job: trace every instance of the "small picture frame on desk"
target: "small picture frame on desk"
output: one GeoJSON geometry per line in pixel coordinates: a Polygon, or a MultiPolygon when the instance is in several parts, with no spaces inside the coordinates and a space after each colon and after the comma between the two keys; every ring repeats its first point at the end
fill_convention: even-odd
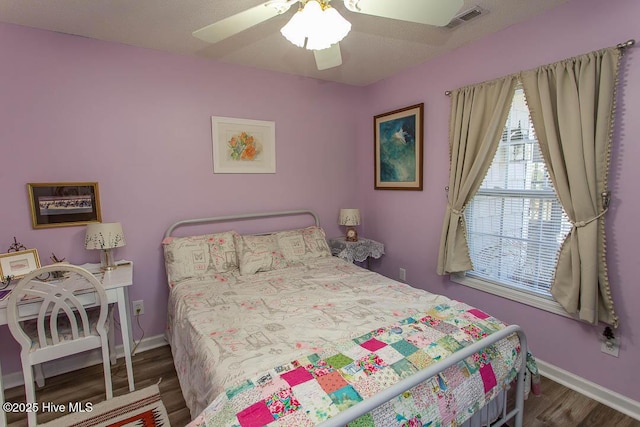
{"type": "Polygon", "coordinates": [[[10,276],[14,279],[20,278],[40,267],[40,262],[37,250],[35,249],[29,249],[21,251],[0,254],[0,277],[3,278],[10,276]]]}

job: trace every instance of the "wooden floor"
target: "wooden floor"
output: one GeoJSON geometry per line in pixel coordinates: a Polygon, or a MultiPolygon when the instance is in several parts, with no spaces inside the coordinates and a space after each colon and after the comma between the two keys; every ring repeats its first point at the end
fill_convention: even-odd
{"type": "Polygon", "coordinates": [[[640,427],[640,422],[578,393],[542,376],[541,387],[542,393],[538,396],[530,395],[525,402],[524,425],[528,427],[575,426],[585,427],[589,426],[608,427],[640,427]]]}
{"type": "MultiPolygon", "coordinates": [[[[640,427],[640,422],[635,420],[547,379],[542,378],[542,396],[530,396],[525,405],[524,425],[528,427],[570,427],[574,426],[629,427],[640,427]]],[[[162,380],[159,385],[163,401],[173,427],[184,427],[190,420],[190,414],[186,407],[176,375],[169,346],[165,346],[135,355],[133,359],[136,388],[140,389],[162,380]]],[[[70,373],[47,379],[45,387],[37,391],[37,401],[42,402],[66,403],[73,401],[89,401],[95,404],[105,399],[101,365],[97,365],[70,373]]],[[[118,364],[113,367],[113,383],[115,396],[126,394],[128,389],[124,359],[119,359],[118,364]]],[[[22,386],[5,391],[5,399],[10,402],[24,402],[24,390],[22,386]]],[[[26,426],[26,416],[19,414],[8,414],[8,427],[26,426]]],[[[57,417],[59,414],[40,414],[37,422],[45,422],[57,417]]]]}
{"type": "MultiPolygon", "coordinates": [[[[171,426],[176,427],[184,426],[190,422],[190,414],[185,404],[176,374],[169,345],[140,353],[133,356],[134,376],[136,389],[141,389],[154,384],[161,380],[159,387],[164,405],[169,415],[171,426]]],[[[43,388],[36,390],[36,401],[41,402],[53,402],[58,404],[70,402],[90,402],[95,405],[105,399],[102,365],[97,365],[47,379],[43,388]]],[[[124,395],[129,392],[124,358],[119,358],[117,364],[112,367],[112,375],[114,396],[124,395]]],[[[5,390],[5,400],[9,402],[25,402],[24,387],[19,387],[5,390]]],[[[7,414],[8,427],[27,427],[26,414],[7,414]]],[[[38,423],[43,423],[62,415],[53,413],[38,414],[38,423]]]]}

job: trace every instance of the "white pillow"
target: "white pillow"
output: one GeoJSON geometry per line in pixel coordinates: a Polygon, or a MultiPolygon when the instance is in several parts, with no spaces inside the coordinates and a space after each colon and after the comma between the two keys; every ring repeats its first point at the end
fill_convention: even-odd
{"type": "Polygon", "coordinates": [[[322,228],[316,226],[313,226],[302,229],[284,231],[275,233],[278,244],[287,262],[292,263],[300,262],[305,260],[331,256],[331,251],[327,243],[325,233],[322,228]]]}
{"type": "Polygon", "coordinates": [[[234,237],[240,272],[241,275],[247,275],[262,271],[267,271],[281,269],[289,266],[282,252],[279,247],[275,235],[242,235],[236,234],[234,237]]]}
{"type": "Polygon", "coordinates": [[[235,230],[221,233],[176,238],[168,237],[162,241],[164,251],[165,265],[170,282],[174,283],[189,278],[200,277],[214,273],[223,273],[238,269],[238,263],[234,239],[235,230]]]}

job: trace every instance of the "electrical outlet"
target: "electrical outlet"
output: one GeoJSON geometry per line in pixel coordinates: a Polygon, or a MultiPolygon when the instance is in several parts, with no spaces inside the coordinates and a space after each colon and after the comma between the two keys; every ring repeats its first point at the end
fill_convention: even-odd
{"type": "Polygon", "coordinates": [[[407,281],[406,280],[406,269],[404,268],[400,268],[399,271],[399,280],[403,282],[407,281]]]}
{"type": "Polygon", "coordinates": [[[133,301],[132,303],[134,315],[143,315],[144,313],[144,305],[143,300],[136,300],[138,301],[133,301]]]}
{"type": "Polygon", "coordinates": [[[619,343],[617,339],[611,339],[609,340],[604,340],[601,345],[601,351],[612,356],[617,357],[619,356],[619,343]]]}

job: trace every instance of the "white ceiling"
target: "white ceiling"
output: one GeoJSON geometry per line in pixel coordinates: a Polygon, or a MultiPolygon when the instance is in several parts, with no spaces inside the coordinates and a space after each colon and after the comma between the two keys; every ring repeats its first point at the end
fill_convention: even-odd
{"type": "Polygon", "coordinates": [[[359,14],[346,10],[342,1],[335,0],[331,3],[352,25],[352,30],[340,44],[344,63],[339,67],[322,71],[317,70],[312,52],[292,45],[278,31],[290,19],[296,8],[218,43],[211,45],[193,37],[192,32],[214,22],[264,2],[266,0],[0,0],[0,21],[180,54],[202,57],[229,63],[355,85],[367,85],[405,69],[565,3],[568,0],[465,0],[461,12],[478,5],[489,12],[454,29],[441,28],[359,14]]]}

